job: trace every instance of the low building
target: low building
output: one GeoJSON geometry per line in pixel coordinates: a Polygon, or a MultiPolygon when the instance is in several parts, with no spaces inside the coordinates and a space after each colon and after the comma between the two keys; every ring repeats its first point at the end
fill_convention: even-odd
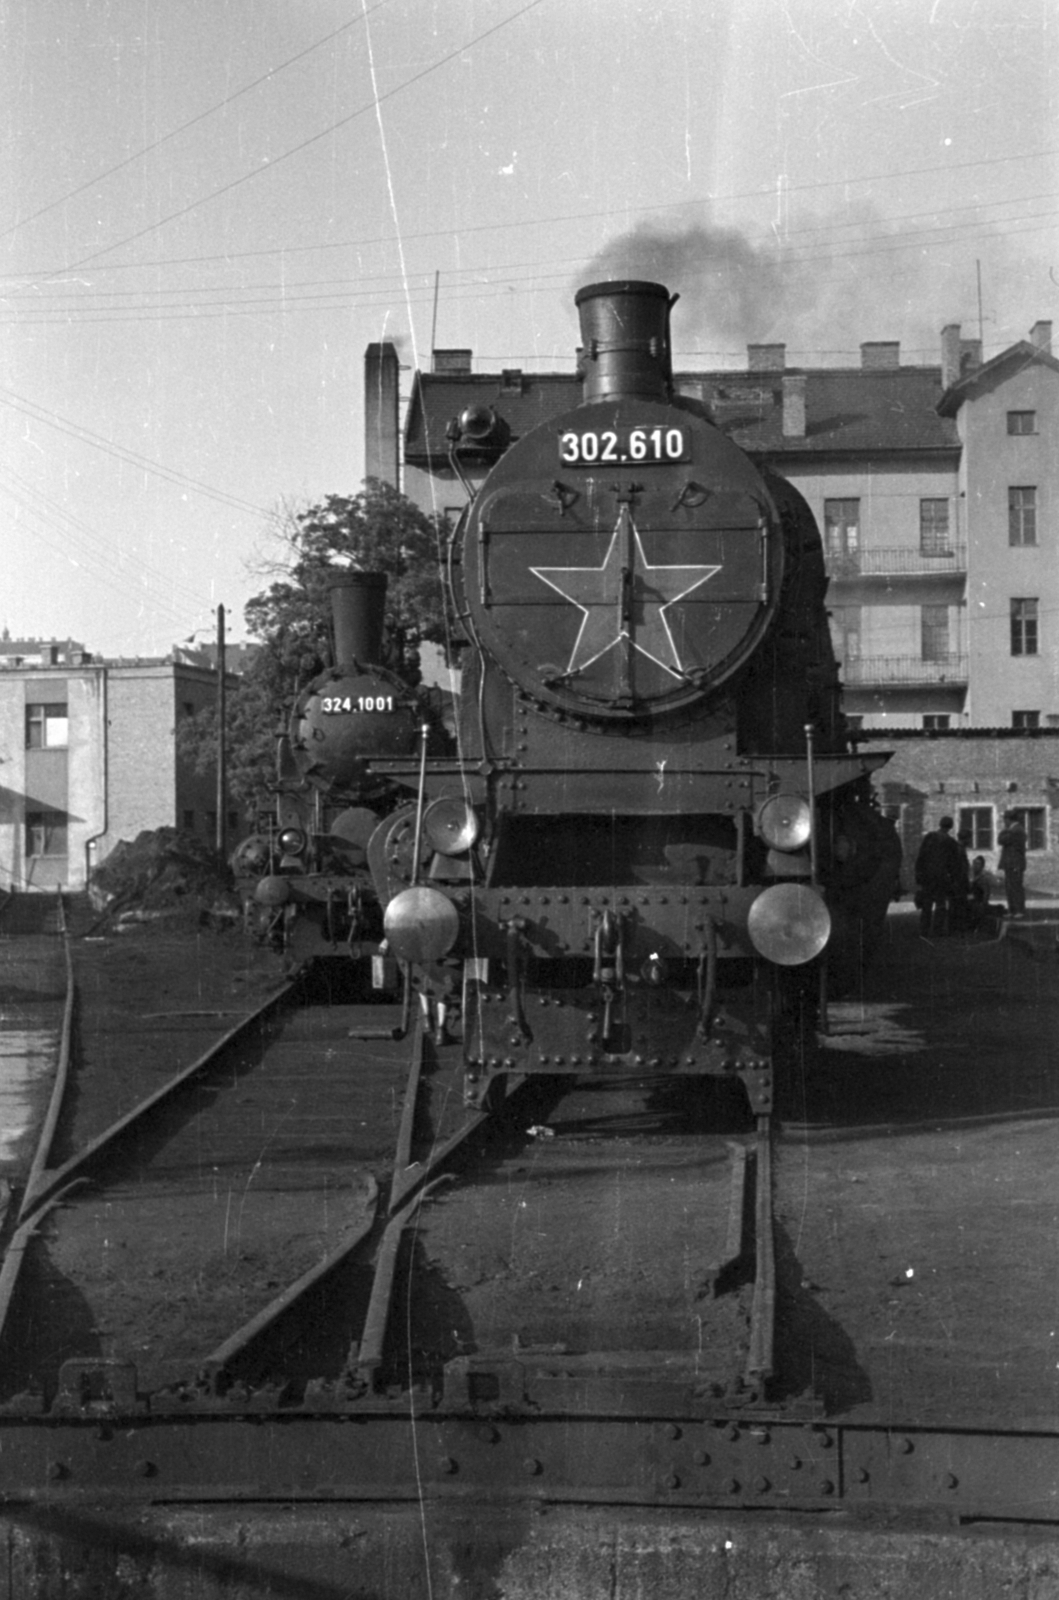
{"type": "MultiPolygon", "coordinates": [[[[198,773],[179,753],[175,732],[180,720],[215,702],[217,679],[214,670],[170,658],[95,661],[81,646],[56,648],[33,641],[7,641],[31,647],[0,656],[0,887],[18,890],[83,889],[91,870],[122,839],[132,839],[143,830],[171,826],[212,842],[216,836],[216,777],[198,773]]],[[[234,840],[241,822],[237,812],[229,811],[225,822],[234,840]]]]}
{"type": "Polygon", "coordinates": [[[1031,907],[1034,897],[1059,895],[1059,730],[1026,730],[1005,728],[947,730],[925,734],[919,730],[892,731],[877,738],[862,738],[857,745],[862,752],[886,751],[891,759],[874,777],[880,802],[899,830],[904,856],[902,883],[908,891],[913,887],[915,857],[924,834],[936,828],[944,815],[953,817],[957,830],[965,835],[969,855],[983,855],[990,870],[996,872],[999,855],[998,836],[1008,812],[1016,812],[1027,834],[1027,893],[1031,907]]]}

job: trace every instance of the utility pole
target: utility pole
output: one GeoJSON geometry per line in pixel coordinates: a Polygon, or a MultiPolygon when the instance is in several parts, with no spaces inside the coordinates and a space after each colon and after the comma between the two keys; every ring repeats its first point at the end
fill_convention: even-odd
{"type": "Polygon", "coordinates": [[[217,628],[217,677],[216,694],[217,716],[217,779],[216,802],[216,850],[222,862],[226,859],[226,821],[227,799],[226,764],[226,668],[225,609],[223,605],[218,605],[216,614],[217,628]]]}

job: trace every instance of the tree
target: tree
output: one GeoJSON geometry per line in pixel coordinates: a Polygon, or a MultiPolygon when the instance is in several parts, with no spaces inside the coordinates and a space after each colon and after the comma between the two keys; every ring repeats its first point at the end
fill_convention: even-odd
{"type": "MultiPolygon", "coordinates": [[[[248,630],[260,646],[251,665],[228,695],[226,728],[228,790],[233,804],[250,813],[276,774],[276,736],[298,691],[332,659],[327,573],[336,565],[388,573],[385,664],[412,688],[419,686],[418,645],[429,640],[449,648],[455,628],[447,613],[443,568],[448,525],[444,516],[428,516],[391,485],[370,477],[355,496],[328,495],[323,502],[285,515],[278,532],[284,548],[270,586],[248,602],[244,614],[248,630]]],[[[215,771],[216,708],[209,707],[179,723],[177,750],[203,772],[215,771]]]]}

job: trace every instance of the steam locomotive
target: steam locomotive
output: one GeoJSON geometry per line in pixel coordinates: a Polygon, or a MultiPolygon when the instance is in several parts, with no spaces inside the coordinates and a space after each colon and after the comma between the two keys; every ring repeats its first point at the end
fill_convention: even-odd
{"type": "MultiPolygon", "coordinates": [[[[324,836],[330,857],[306,873],[309,843],[295,790],[259,895],[281,907],[316,897],[404,968],[462,1029],[467,1100],[482,1105],[528,1074],[701,1074],[741,1078],[756,1113],[770,1109],[774,1066],[812,1037],[821,997],[853,986],[881,929],[900,860],[896,834],[871,800],[870,771],[886,757],[857,755],[846,732],[828,627],[822,545],[811,511],[792,485],[752,460],[712,424],[705,406],[674,392],[669,327],[674,298],[658,283],[621,280],[580,289],[582,403],[501,450],[450,541],[448,586],[468,643],[452,753],[432,751],[408,692],[380,666],[382,586],[374,574],[341,573],[334,587],[337,666],[312,683],[295,708],[288,746],[300,779],[343,809],[324,836]],[[402,797],[385,816],[358,803],[368,777],[402,797]]],[[[472,407],[449,428],[454,471],[506,432],[503,418],[472,407]]]]}

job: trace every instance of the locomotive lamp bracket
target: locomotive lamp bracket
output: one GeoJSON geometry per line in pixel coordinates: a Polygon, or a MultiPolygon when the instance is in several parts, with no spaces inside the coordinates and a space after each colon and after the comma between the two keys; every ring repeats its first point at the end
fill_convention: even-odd
{"type": "Polygon", "coordinates": [[[557,505],[561,517],[565,515],[581,497],[580,492],[562,484],[559,480],[555,480],[552,485],[552,492],[542,497],[547,503],[557,505]]]}
{"type": "Polygon", "coordinates": [[[694,480],[690,478],[682,488],[679,494],[670,507],[672,512],[682,508],[689,509],[696,509],[702,506],[711,497],[712,491],[694,480]]]}

